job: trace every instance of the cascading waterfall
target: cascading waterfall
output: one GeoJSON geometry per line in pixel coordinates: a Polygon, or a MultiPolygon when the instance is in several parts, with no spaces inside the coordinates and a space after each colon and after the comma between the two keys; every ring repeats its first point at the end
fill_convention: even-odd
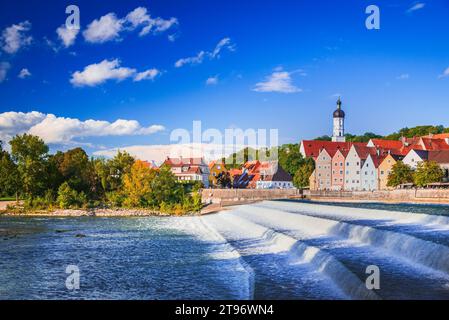
{"type": "Polygon", "coordinates": [[[258,238],[264,240],[264,243],[268,243],[273,245],[277,248],[276,251],[281,252],[286,252],[300,261],[311,265],[317,271],[325,275],[338,287],[342,290],[348,298],[357,299],[378,299],[378,296],[372,291],[367,290],[365,284],[336,259],[331,255],[315,247],[306,244],[293,237],[266,227],[259,223],[255,223],[249,219],[246,219],[233,213],[227,212],[221,218],[213,217],[208,219],[216,226],[221,225],[226,222],[233,224],[233,228],[244,227],[241,232],[257,232],[259,229],[258,238]]]}

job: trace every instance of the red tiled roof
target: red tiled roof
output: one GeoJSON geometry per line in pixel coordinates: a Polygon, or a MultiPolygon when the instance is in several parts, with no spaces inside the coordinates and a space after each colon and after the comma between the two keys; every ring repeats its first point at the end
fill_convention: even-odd
{"type": "Polygon", "coordinates": [[[431,151],[440,150],[449,150],[449,146],[444,139],[441,139],[425,138],[424,137],[420,139],[425,150],[431,151]]]}
{"type": "Polygon", "coordinates": [[[431,136],[432,138],[439,139],[448,139],[449,137],[449,133],[444,133],[440,134],[435,134],[431,136]]]}
{"type": "Polygon", "coordinates": [[[449,163],[449,150],[443,150],[439,151],[429,151],[428,155],[428,159],[429,161],[433,161],[441,164],[445,164],[449,163]]]}
{"type": "Polygon", "coordinates": [[[353,147],[354,147],[359,157],[363,160],[367,159],[368,155],[377,156],[377,151],[375,147],[369,147],[361,145],[356,144],[355,143],[353,147]]]}
{"type": "Polygon", "coordinates": [[[317,158],[322,149],[326,149],[326,150],[331,156],[335,155],[336,151],[342,149],[350,150],[352,143],[348,142],[337,142],[327,141],[307,140],[303,140],[302,142],[306,157],[317,158]]]}
{"type": "Polygon", "coordinates": [[[403,142],[398,140],[393,140],[375,139],[371,139],[371,140],[375,147],[385,149],[399,149],[403,147],[403,142]]]}

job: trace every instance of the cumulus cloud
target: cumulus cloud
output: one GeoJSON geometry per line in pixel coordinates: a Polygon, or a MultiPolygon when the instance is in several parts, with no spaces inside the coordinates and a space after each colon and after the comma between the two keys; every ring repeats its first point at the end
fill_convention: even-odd
{"type": "Polygon", "coordinates": [[[206,81],[206,85],[214,85],[218,84],[218,80],[219,82],[218,76],[212,76],[214,77],[209,77],[206,81]]]}
{"type": "Polygon", "coordinates": [[[18,76],[20,79],[24,79],[31,76],[32,74],[30,72],[27,68],[23,68],[20,72],[18,76]]]}
{"type": "Polygon", "coordinates": [[[175,63],[175,67],[179,68],[185,65],[189,64],[193,65],[194,64],[199,64],[203,62],[205,58],[214,59],[219,58],[220,54],[223,50],[227,50],[232,52],[235,51],[235,44],[232,43],[230,38],[226,37],[219,41],[219,42],[212,51],[201,51],[195,56],[180,59],[175,63]]]}
{"type": "Polygon", "coordinates": [[[53,144],[62,144],[66,145],[79,144],[77,139],[91,137],[120,136],[146,135],[150,135],[166,129],[161,125],[154,125],[147,127],[143,127],[137,120],[127,120],[119,119],[113,122],[97,120],[88,120],[84,121],[74,118],[70,118],[58,117],[52,114],[45,114],[36,111],[27,113],[17,112],[8,112],[0,114],[0,140],[8,141],[17,134],[29,133],[41,137],[46,143],[53,144]]]}
{"type": "Polygon", "coordinates": [[[103,16],[99,19],[94,20],[88,25],[86,30],[82,33],[84,37],[87,42],[96,43],[101,43],[109,41],[118,39],[119,35],[123,28],[123,20],[117,18],[115,13],[108,13],[107,15],[103,16]]]}
{"type": "Polygon", "coordinates": [[[213,143],[190,143],[186,144],[177,144],[155,145],[135,145],[118,148],[113,148],[95,151],[93,155],[110,158],[115,156],[119,150],[127,152],[138,159],[149,161],[153,161],[158,164],[160,164],[168,157],[179,158],[180,156],[184,158],[191,158],[204,157],[206,161],[214,160],[229,156],[237,150],[241,150],[247,147],[260,148],[260,146],[236,145],[229,145],[213,143]]]}
{"type": "Polygon", "coordinates": [[[2,83],[6,78],[8,71],[10,67],[10,64],[7,62],[1,62],[0,65],[0,83],[2,83]]]}
{"type": "Polygon", "coordinates": [[[143,7],[139,7],[128,13],[124,18],[118,18],[115,13],[111,12],[91,22],[83,33],[85,40],[92,43],[101,43],[114,40],[119,40],[122,32],[129,31],[133,31],[140,28],[139,36],[144,36],[151,33],[154,34],[166,31],[178,24],[178,20],[173,17],[168,19],[164,19],[160,17],[153,18],[148,12],[147,8],[143,7]]]}
{"type": "Polygon", "coordinates": [[[291,77],[294,72],[288,72],[281,69],[277,68],[272,74],[266,77],[264,81],[257,83],[253,89],[253,91],[260,92],[270,92],[289,93],[293,93],[302,92],[302,89],[295,86],[291,77]]]}
{"type": "Polygon", "coordinates": [[[160,71],[156,69],[153,68],[142,72],[137,73],[134,77],[134,81],[137,82],[144,80],[154,80],[160,73],[160,71]]]}
{"type": "Polygon", "coordinates": [[[131,12],[125,17],[125,21],[130,24],[132,30],[142,27],[139,36],[144,36],[152,32],[156,33],[165,31],[169,29],[173,26],[178,24],[178,20],[173,17],[169,19],[164,19],[160,17],[153,18],[149,15],[148,10],[144,7],[138,7],[131,12]]]}
{"type": "Polygon", "coordinates": [[[95,86],[103,83],[109,80],[121,81],[132,76],[136,73],[136,70],[134,69],[124,67],[120,67],[120,62],[117,58],[113,60],[104,60],[99,63],[86,66],[83,71],[77,71],[73,73],[70,81],[73,85],[78,86],[95,86]]]}
{"type": "Polygon", "coordinates": [[[425,7],[425,3],[421,2],[417,2],[419,3],[416,3],[407,10],[406,12],[409,13],[422,9],[425,7]]]}
{"type": "Polygon", "coordinates": [[[14,24],[11,26],[6,28],[3,32],[1,37],[2,49],[6,52],[10,54],[14,54],[22,48],[28,45],[32,42],[32,37],[26,34],[31,28],[31,24],[29,21],[25,21],[18,24],[14,24]]]}
{"type": "Polygon", "coordinates": [[[79,32],[79,29],[69,29],[64,25],[63,25],[58,28],[57,28],[56,32],[63,45],[67,48],[73,45],[79,32]]]}
{"type": "Polygon", "coordinates": [[[70,82],[75,86],[81,87],[84,86],[94,86],[99,85],[109,80],[121,81],[129,78],[133,78],[135,82],[146,80],[153,80],[162,73],[156,69],[151,69],[140,72],[133,68],[121,67],[118,58],[113,60],[104,60],[99,63],[89,65],[85,67],[83,71],[77,71],[73,73],[70,82]]]}

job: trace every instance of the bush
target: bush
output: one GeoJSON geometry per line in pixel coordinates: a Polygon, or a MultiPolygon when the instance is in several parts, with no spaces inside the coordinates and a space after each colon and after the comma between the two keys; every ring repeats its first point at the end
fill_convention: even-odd
{"type": "Polygon", "coordinates": [[[86,194],[83,192],[78,193],[77,191],[72,189],[66,181],[59,187],[58,192],[58,196],[57,201],[60,208],[62,209],[79,208],[87,206],[88,200],[86,194]]]}
{"type": "Polygon", "coordinates": [[[113,192],[107,192],[106,195],[106,199],[108,206],[113,207],[120,207],[123,205],[125,198],[125,197],[121,192],[115,191],[111,191],[113,192]]]}

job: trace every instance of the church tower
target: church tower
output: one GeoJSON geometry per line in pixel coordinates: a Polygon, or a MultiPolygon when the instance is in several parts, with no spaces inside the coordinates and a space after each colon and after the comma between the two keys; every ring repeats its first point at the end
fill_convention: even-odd
{"type": "Polygon", "coordinates": [[[342,103],[340,97],[337,102],[337,110],[334,111],[333,116],[333,134],[332,141],[337,142],[345,142],[345,133],[344,128],[345,112],[341,109],[341,105],[342,103]]]}

